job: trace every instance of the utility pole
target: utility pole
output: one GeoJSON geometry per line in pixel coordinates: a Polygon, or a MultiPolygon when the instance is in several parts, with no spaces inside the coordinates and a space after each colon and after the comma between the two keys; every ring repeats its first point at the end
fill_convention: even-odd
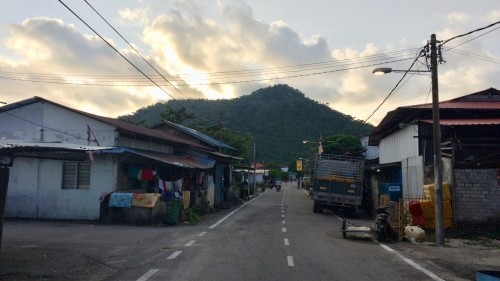
{"type": "Polygon", "coordinates": [[[222,123],[222,113],[220,113],[219,126],[219,153],[223,152],[222,151],[222,123]]]}
{"type": "Polygon", "coordinates": [[[253,188],[255,194],[256,192],[256,149],[255,140],[254,138],[253,145],[253,160],[254,164],[253,175],[253,188]]]}
{"type": "Polygon", "coordinates": [[[433,126],[434,175],[435,195],[435,224],[436,246],[444,246],[444,229],[443,206],[443,194],[442,185],[443,175],[441,151],[441,130],[440,125],[439,102],[438,79],[438,72],[436,39],[436,35],[432,33],[430,44],[431,53],[430,56],[431,64],[432,104],[433,126]]]}

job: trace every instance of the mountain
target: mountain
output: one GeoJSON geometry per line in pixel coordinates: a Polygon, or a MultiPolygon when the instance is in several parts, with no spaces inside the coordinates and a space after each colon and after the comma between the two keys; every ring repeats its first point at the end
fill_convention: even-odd
{"type": "MultiPolygon", "coordinates": [[[[228,100],[171,100],[165,103],[159,103],[141,109],[126,117],[136,122],[144,121],[147,126],[161,121],[160,113],[164,111],[167,106],[173,108],[185,107],[196,114],[197,118],[196,123],[204,123],[204,126],[219,126],[250,134],[255,138],[256,150],[256,161],[261,162],[278,162],[286,165],[300,157],[308,157],[311,149],[311,143],[304,144],[303,140],[317,141],[320,136],[328,136],[338,134],[354,135],[360,137],[367,134],[372,130],[374,126],[362,122],[308,98],[300,91],[286,85],[277,85],[257,90],[250,94],[228,100]]],[[[196,124],[182,124],[195,129],[196,124]]]]}

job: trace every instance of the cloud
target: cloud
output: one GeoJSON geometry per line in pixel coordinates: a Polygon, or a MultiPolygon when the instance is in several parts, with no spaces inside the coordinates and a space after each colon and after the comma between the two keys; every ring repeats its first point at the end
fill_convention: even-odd
{"type": "MultiPolygon", "coordinates": [[[[138,43],[141,52],[176,88],[174,88],[153,70],[113,32],[104,33],[108,41],[131,61],[160,85],[164,86],[162,90],[153,85],[97,36],[58,18],[28,18],[18,25],[11,26],[9,36],[2,41],[14,55],[0,57],[1,71],[24,74],[10,74],[12,79],[1,81],[9,93],[3,99],[12,102],[38,95],[66,105],[106,116],[118,116],[166,99],[203,98],[215,99],[239,97],[271,84],[285,83],[303,92],[308,97],[359,119],[364,119],[378,106],[402,76],[394,74],[376,78],[370,73],[377,63],[394,60],[394,51],[422,46],[421,38],[413,38],[406,33],[398,37],[400,41],[383,46],[368,42],[360,47],[339,47],[320,34],[306,37],[297,28],[284,20],[274,19],[266,22],[258,18],[250,6],[240,1],[228,4],[199,1],[187,1],[153,2],[150,7],[146,1],[139,8],[121,7],[110,22],[119,22],[118,30],[133,27],[133,33],[141,33],[142,38],[127,38],[129,42],[138,43]],[[44,80],[52,83],[21,82],[13,79],[37,81],[44,80]],[[365,60],[377,55],[378,61],[365,60]],[[92,86],[80,86],[84,84],[99,84],[92,86]]],[[[444,54],[449,63],[439,67],[443,99],[461,95],[495,86],[492,81],[498,76],[493,63],[484,63],[458,52],[494,57],[496,53],[486,53],[479,41],[473,41],[444,54]]],[[[428,77],[415,76],[402,85],[371,120],[375,125],[390,110],[403,105],[425,102],[428,97],[430,81],[428,77]]],[[[479,18],[460,12],[443,14],[444,23],[437,34],[439,39],[446,39],[469,30],[463,26],[479,18]]],[[[411,65],[411,60],[388,64],[395,69],[406,69],[411,65]]],[[[498,18],[499,9],[482,17],[498,18]]],[[[406,58],[413,58],[417,52],[412,51],[406,58]]],[[[100,26],[94,22],[90,22],[92,26],[100,26]]]]}
{"type": "Polygon", "coordinates": [[[143,91],[142,95],[132,94],[125,88],[117,86],[78,86],[84,84],[97,84],[108,85],[113,84],[108,77],[115,75],[133,75],[137,76],[137,72],[97,36],[82,34],[76,31],[74,26],[70,24],[64,24],[62,20],[51,18],[33,18],[23,21],[21,25],[11,26],[10,37],[5,40],[5,45],[13,52],[19,54],[19,59],[15,61],[2,60],[1,69],[11,74],[2,82],[8,90],[3,98],[9,103],[32,97],[36,95],[72,107],[103,115],[114,116],[130,112],[131,105],[140,106],[145,106],[155,101],[143,91]]]}

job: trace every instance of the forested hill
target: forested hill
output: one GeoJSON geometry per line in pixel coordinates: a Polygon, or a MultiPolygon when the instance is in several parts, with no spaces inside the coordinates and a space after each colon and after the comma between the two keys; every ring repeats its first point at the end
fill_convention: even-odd
{"type": "MultiPolygon", "coordinates": [[[[129,117],[132,121],[145,121],[147,126],[161,121],[160,113],[166,110],[166,106],[178,108],[183,106],[196,113],[196,122],[200,124],[200,119],[204,120],[204,126],[220,126],[250,134],[255,138],[256,146],[256,158],[258,162],[277,162],[288,164],[299,157],[305,157],[310,148],[303,144],[302,140],[317,140],[320,135],[327,136],[338,134],[345,134],[357,136],[367,135],[373,127],[340,112],[331,109],[327,106],[305,97],[303,93],[286,85],[277,85],[260,89],[248,95],[228,100],[172,100],[164,104],[159,103],[139,110],[129,117]]],[[[195,129],[195,124],[182,124],[195,129]]]]}

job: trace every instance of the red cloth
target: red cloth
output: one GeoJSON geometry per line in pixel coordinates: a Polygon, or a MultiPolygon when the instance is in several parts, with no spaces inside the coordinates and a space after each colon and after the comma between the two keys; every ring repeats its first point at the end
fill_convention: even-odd
{"type": "Polygon", "coordinates": [[[423,213],[422,208],[419,201],[410,201],[409,204],[409,210],[412,217],[413,223],[420,226],[424,225],[425,219],[423,213]]]}
{"type": "Polygon", "coordinates": [[[147,181],[152,181],[153,179],[153,170],[147,169],[142,169],[142,180],[147,181]]]}

